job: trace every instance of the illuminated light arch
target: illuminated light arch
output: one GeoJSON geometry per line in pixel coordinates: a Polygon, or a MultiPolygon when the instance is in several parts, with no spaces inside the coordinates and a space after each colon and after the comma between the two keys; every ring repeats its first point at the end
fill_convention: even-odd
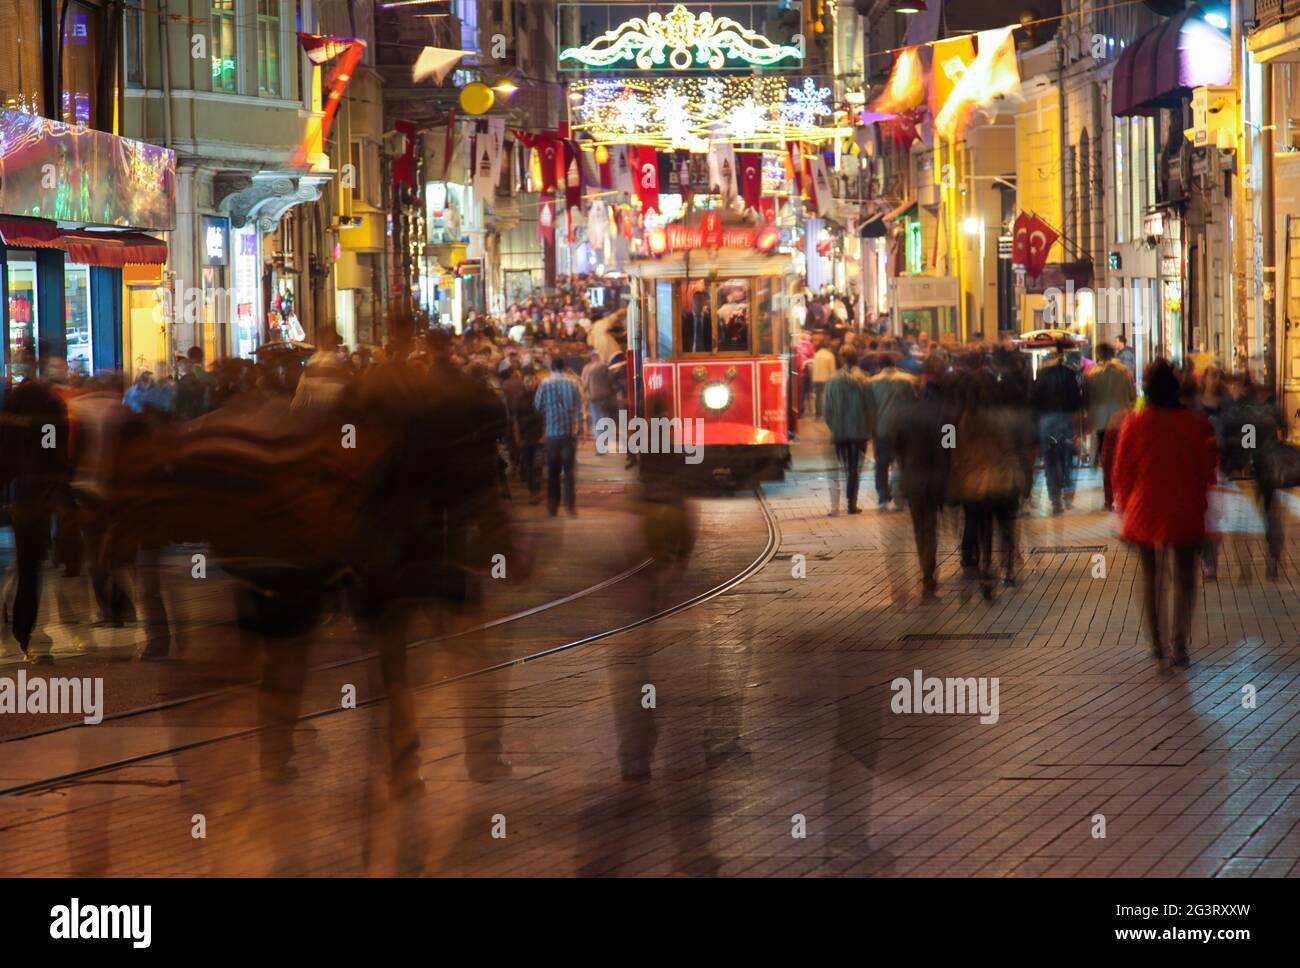
{"type": "Polygon", "coordinates": [[[628,60],[635,60],[638,69],[649,70],[666,65],[680,71],[697,68],[722,69],[729,59],[760,67],[771,66],[789,58],[802,62],[805,55],[801,47],[777,44],[728,17],[716,17],[707,12],[697,15],[679,4],[666,16],[655,11],[645,18],[632,18],[583,46],[567,48],[559,54],[560,63],[570,59],[588,67],[606,67],[628,60]]]}

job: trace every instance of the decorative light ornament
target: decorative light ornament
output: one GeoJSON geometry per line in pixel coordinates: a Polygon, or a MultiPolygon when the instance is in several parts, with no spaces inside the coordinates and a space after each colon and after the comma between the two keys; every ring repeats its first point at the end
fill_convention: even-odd
{"type": "Polygon", "coordinates": [[[664,136],[676,145],[684,145],[690,139],[692,123],[687,111],[688,99],[684,93],[672,91],[657,96],[654,101],[654,118],[663,124],[664,136]]]}
{"type": "Polygon", "coordinates": [[[788,58],[802,62],[804,55],[801,47],[776,44],[729,17],[715,17],[710,13],[695,14],[679,3],[667,16],[654,11],[647,17],[628,20],[582,47],[567,48],[559,53],[559,62],[571,60],[587,67],[607,67],[622,61],[634,59],[639,70],[650,70],[668,64],[677,71],[698,68],[722,69],[729,59],[756,66],[771,66],[788,58]]]}
{"type": "Polygon", "coordinates": [[[649,127],[651,105],[637,96],[632,92],[625,92],[613,101],[617,124],[626,132],[630,134],[649,127]]]}
{"type": "Polygon", "coordinates": [[[818,88],[813,78],[805,78],[802,87],[788,89],[789,102],[783,107],[782,111],[789,123],[804,127],[815,126],[817,117],[831,114],[829,100],[831,96],[831,88],[818,88]]]}
{"type": "Polygon", "coordinates": [[[492,89],[480,82],[472,82],[464,87],[461,91],[459,97],[460,106],[468,115],[481,115],[490,110],[495,102],[495,95],[492,89]]]}
{"type": "Polygon", "coordinates": [[[726,117],[726,124],[733,136],[740,139],[751,139],[767,124],[768,109],[756,103],[752,97],[747,97],[744,101],[732,108],[726,117]]]}
{"type": "Polygon", "coordinates": [[[720,112],[722,105],[722,99],[726,88],[722,81],[715,77],[710,77],[701,84],[700,91],[701,98],[700,103],[703,110],[708,113],[715,113],[720,112]]]}

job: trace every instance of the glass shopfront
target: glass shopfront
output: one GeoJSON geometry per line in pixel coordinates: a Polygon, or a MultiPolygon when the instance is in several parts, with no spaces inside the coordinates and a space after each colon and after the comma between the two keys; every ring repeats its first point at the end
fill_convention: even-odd
{"type": "Polygon", "coordinates": [[[9,380],[18,381],[30,375],[21,364],[27,354],[34,352],[38,336],[37,321],[37,267],[34,252],[11,249],[6,260],[6,308],[8,353],[5,377],[9,380]]]}
{"type": "Polygon", "coordinates": [[[90,267],[86,265],[66,264],[64,270],[65,327],[67,342],[66,358],[70,377],[89,377],[94,375],[93,356],[92,319],[90,293],[90,267]]]}

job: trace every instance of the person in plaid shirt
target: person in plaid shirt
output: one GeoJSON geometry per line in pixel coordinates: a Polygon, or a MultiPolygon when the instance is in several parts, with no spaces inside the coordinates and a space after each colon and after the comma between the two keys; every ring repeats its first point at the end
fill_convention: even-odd
{"type": "Polygon", "coordinates": [[[548,510],[553,517],[557,514],[560,502],[562,474],[565,506],[571,515],[576,514],[575,472],[576,436],[582,410],[581,392],[577,383],[566,376],[564,358],[557,353],[553,355],[551,363],[552,374],[537,388],[534,406],[545,417],[547,475],[548,479],[548,510]]]}

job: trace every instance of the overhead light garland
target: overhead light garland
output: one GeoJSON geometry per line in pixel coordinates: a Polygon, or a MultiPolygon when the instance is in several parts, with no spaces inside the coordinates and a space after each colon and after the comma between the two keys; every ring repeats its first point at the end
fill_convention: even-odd
{"type": "Polygon", "coordinates": [[[788,77],[712,77],[705,79],[676,76],[666,77],[579,80],[570,85],[577,95],[572,106],[571,125],[600,143],[636,143],[701,151],[711,142],[722,141],[761,147],[793,140],[820,141],[836,134],[829,88],[819,87],[812,78],[805,78],[794,87],[788,77]]]}
{"type": "Polygon", "coordinates": [[[666,16],[655,11],[645,18],[631,18],[584,46],[567,48],[559,54],[559,62],[573,61],[586,67],[606,67],[634,60],[638,69],[649,70],[667,65],[675,70],[704,69],[721,70],[731,61],[753,66],[768,67],[785,60],[803,62],[804,54],[800,46],[777,44],[729,17],[715,17],[710,13],[695,14],[680,3],[666,16]]]}

